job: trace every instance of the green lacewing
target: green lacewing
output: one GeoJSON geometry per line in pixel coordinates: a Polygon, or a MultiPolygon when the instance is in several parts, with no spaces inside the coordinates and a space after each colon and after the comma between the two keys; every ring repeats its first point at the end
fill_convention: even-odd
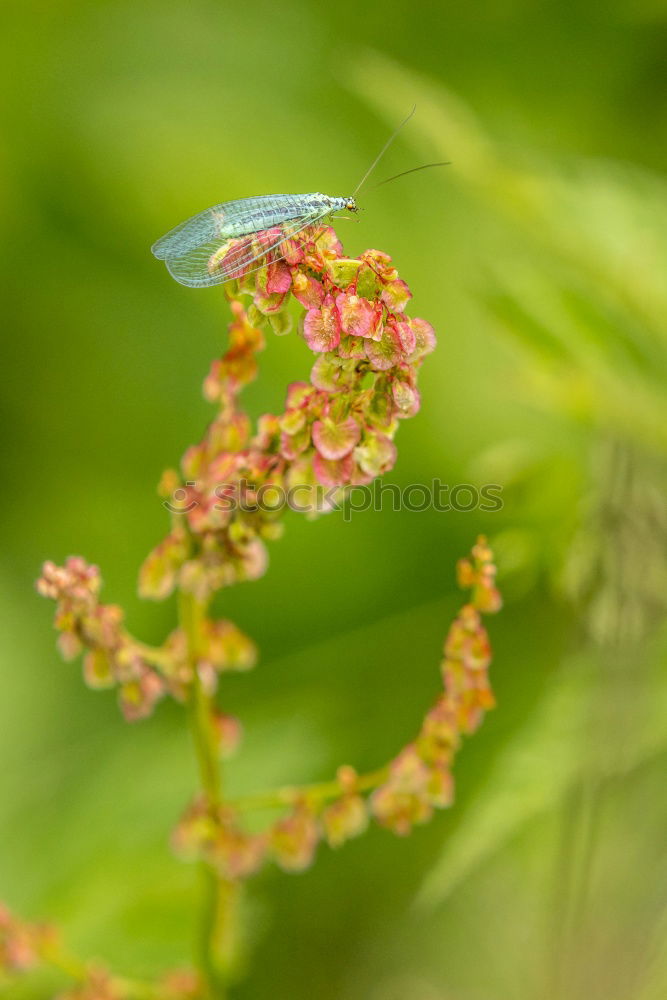
{"type": "Polygon", "coordinates": [[[312,193],[291,195],[283,194],[258,196],[222,203],[197,214],[174,228],[155,243],[151,249],[155,257],[163,260],[172,276],[182,284],[192,287],[204,287],[218,284],[247,273],[255,263],[270,254],[274,260],[279,258],[281,244],[339,210],[358,211],[354,197],[338,197],[312,193]]]}
{"type": "Polygon", "coordinates": [[[204,287],[219,284],[244,275],[261,267],[267,258],[274,261],[282,259],[281,247],[290,239],[339,211],[357,212],[356,195],[389,146],[415,112],[415,107],[389,138],[364,175],[351,197],[331,196],[320,193],[263,195],[220,203],[186,220],[162,236],[151,248],[155,257],[164,261],[169,272],[181,284],[191,287],[204,287]]]}

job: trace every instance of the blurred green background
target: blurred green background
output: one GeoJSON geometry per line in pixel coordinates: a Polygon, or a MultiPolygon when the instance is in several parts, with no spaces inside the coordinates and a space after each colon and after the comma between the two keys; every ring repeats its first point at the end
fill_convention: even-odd
{"type": "MultiPolygon", "coordinates": [[[[389,252],[414,293],[412,312],[434,323],[440,346],[422,368],[422,413],[400,428],[393,482],[498,483],[504,488],[501,513],[370,512],[309,522],[292,514],[263,581],[224,593],[219,608],[259,642],[262,660],[254,674],[226,680],[222,697],[245,724],[247,737],[228,779],[236,792],[328,777],[341,761],[372,769],[410,738],[437,689],[440,643],[458,603],[453,565],[482,530],[496,548],[506,607],[489,625],[495,650],[492,678],[500,704],[458,759],[456,805],[405,841],[377,829],[335,853],[324,847],[313,870],[293,877],[270,868],[252,882],[247,902],[247,969],[234,1000],[528,1000],[660,1000],[667,992],[666,602],[667,262],[665,7],[656,0],[566,3],[496,0],[475,4],[308,3],[26,2],[5,7],[2,61],[6,150],[1,159],[4,266],[2,697],[0,701],[0,896],[25,917],[59,922],[72,949],[139,976],[189,961],[197,874],[171,857],[166,838],[196,779],[180,710],[164,704],[148,722],[124,725],[111,694],[92,693],[54,651],[50,608],[32,589],[42,560],[80,553],[102,567],[105,599],[125,606],[132,631],[156,642],[172,627],[174,608],[138,602],[136,568],[167,528],[154,484],[200,434],[210,412],[199,387],[210,360],[224,348],[227,309],[220,289],[195,292],[178,286],[148,251],[156,237],[192,213],[224,199],[279,191],[349,193],[391,130],[416,102],[417,112],[378,170],[377,179],[429,160],[448,159],[452,166],[364,189],[361,222],[338,225],[348,253],[373,246],[389,252]]],[[[259,381],[245,395],[252,414],[280,410],[287,381],[307,376],[312,356],[293,335],[269,341],[259,381]]],[[[33,1000],[52,995],[58,981],[29,979],[5,995],[33,1000]]]]}

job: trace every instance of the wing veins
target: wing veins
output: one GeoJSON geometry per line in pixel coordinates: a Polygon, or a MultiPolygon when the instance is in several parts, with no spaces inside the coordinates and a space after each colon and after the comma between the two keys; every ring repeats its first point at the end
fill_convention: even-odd
{"type": "MultiPolygon", "coordinates": [[[[170,273],[179,283],[192,287],[208,287],[256,272],[264,266],[263,262],[247,271],[247,265],[272,253],[288,240],[294,238],[310,226],[316,226],[329,214],[326,210],[317,215],[306,218],[296,218],[281,225],[286,227],[290,223],[298,223],[297,228],[283,233],[280,238],[258,252],[252,253],[235,260],[233,268],[227,272],[221,269],[210,271],[210,262],[213,255],[225,243],[218,240],[210,252],[202,251],[202,245],[192,248],[186,253],[177,258],[166,258],[165,263],[170,273]],[[191,266],[194,273],[187,274],[180,266],[191,266]]],[[[273,258],[274,262],[284,259],[284,254],[273,258]]]]}

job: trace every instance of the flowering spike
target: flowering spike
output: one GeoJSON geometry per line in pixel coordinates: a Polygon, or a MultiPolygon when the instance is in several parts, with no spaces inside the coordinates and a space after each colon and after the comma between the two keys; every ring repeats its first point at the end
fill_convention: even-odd
{"type": "MultiPolygon", "coordinates": [[[[266,541],[280,536],[282,511],[269,498],[296,488],[309,516],[334,508],[355,485],[367,484],[393,467],[396,460],[395,434],[401,420],[419,411],[417,373],[423,359],[436,345],[431,325],[405,314],[412,295],[387,254],[371,249],[355,259],[344,257],[338,238],[330,227],[311,227],[281,245],[281,260],[270,252],[281,229],[229,241],[210,257],[209,268],[221,271],[250,252],[264,250],[264,264],[256,270],[245,268],[227,288],[232,314],[227,352],[213,363],[204,382],[204,396],[218,408],[201,441],[185,451],[179,471],[167,470],[158,490],[171,516],[171,531],[146,559],[140,575],[141,596],[162,599],[179,590],[180,624],[160,647],[150,647],[128,635],[120,608],[99,603],[101,580],[97,568],[74,556],[62,568],[46,562],[37,590],[55,601],[59,648],[66,659],[84,653],[84,676],[90,688],[115,687],[122,712],[129,721],[146,717],[165,694],[188,704],[199,750],[203,789],[181,818],[171,842],[184,859],[203,861],[212,879],[226,886],[254,874],[269,856],[287,872],[307,869],[322,837],[334,848],[365,831],[370,817],[402,836],[453,801],[452,765],[463,735],[474,731],[494,702],[487,675],[492,650],[481,617],[500,608],[491,553],[483,536],[458,567],[459,583],[472,591],[445,638],[442,665],[443,691],[426,714],[416,737],[379,771],[360,776],[350,767],[339,768],[335,781],[277,792],[267,805],[287,810],[268,829],[256,834],[241,822],[242,806],[221,799],[216,766],[240,744],[241,723],[217,708],[214,698],[221,673],[248,670],[256,663],[256,645],[231,622],[207,617],[211,599],[218,589],[261,576],[267,565],[266,541]],[[283,414],[260,416],[255,429],[239,405],[239,393],[257,374],[257,355],[264,348],[263,330],[288,333],[292,322],[287,306],[292,295],[306,312],[298,327],[315,355],[310,381],[290,384],[283,414]],[[245,307],[238,298],[251,296],[245,307]]],[[[88,971],[75,1000],[119,1000],[126,983],[98,968],[88,971]]],[[[26,939],[0,911],[0,959],[15,965],[33,960],[26,939]]],[[[167,1000],[194,998],[208,986],[189,973],[163,978],[155,995],[167,1000]]]]}
{"type": "Polygon", "coordinates": [[[401,835],[408,833],[412,826],[426,821],[434,809],[448,806],[452,803],[454,790],[451,766],[463,734],[472,733],[480,724],[486,711],[494,707],[494,700],[487,676],[491,652],[488,636],[481,620],[481,614],[497,611],[501,603],[500,596],[494,585],[495,573],[491,552],[481,535],[468,559],[460,560],[457,569],[460,586],[473,589],[473,603],[464,605],[449,629],[444,645],[445,655],[441,665],[444,692],[425,716],[418,736],[390,764],[388,777],[371,796],[371,809],[378,822],[401,835]]]}

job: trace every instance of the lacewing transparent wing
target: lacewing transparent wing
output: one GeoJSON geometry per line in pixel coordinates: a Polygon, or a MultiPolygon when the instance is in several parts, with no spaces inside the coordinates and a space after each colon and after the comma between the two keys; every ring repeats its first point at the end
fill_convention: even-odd
{"type": "Polygon", "coordinates": [[[317,224],[325,215],[306,220],[293,220],[267,230],[262,230],[246,236],[222,241],[219,237],[192,249],[180,257],[166,259],[165,263],[170,274],[180,283],[190,287],[207,287],[241,277],[261,267],[268,258],[274,261],[284,258],[280,248],[288,239],[317,224]]]}
{"type": "Polygon", "coordinates": [[[219,204],[196,215],[174,228],[154,244],[152,251],[157,258],[164,260],[169,271],[178,282],[191,287],[203,287],[218,284],[243,275],[259,266],[269,253],[274,261],[281,259],[280,247],[285,241],[340,209],[357,211],[355,199],[312,193],[300,195],[273,195],[253,197],[219,204]]]}

